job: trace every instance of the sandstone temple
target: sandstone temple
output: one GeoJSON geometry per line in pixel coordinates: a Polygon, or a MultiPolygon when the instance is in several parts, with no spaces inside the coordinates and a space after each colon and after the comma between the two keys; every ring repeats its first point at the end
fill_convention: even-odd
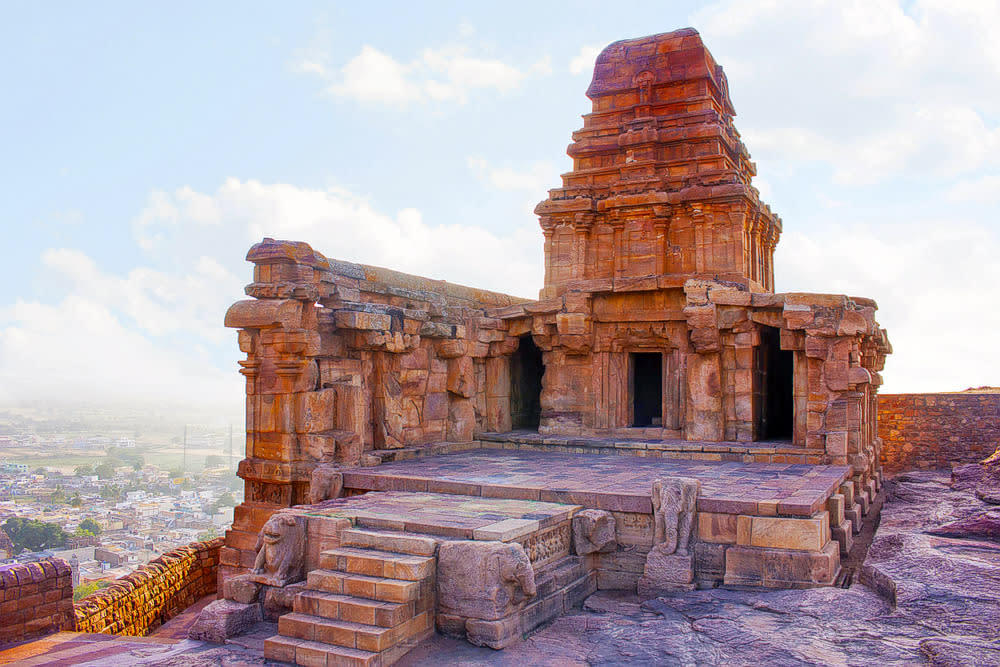
{"type": "Polygon", "coordinates": [[[261,616],[278,619],[278,633],[265,645],[268,658],[302,664],[390,664],[434,630],[500,649],[602,589],[630,590],[646,597],[701,587],[797,588],[836,585],[848,574],[843,563],[882,483],[876,397],[889,344],[870,298],[832,294],[775,293],[773,256],[783,225],[750,183],[756,169],[737,131],[725,74],[692,29],[613,43],[599,55],[587,94],[594,106],[567,148],[574,167],[537,207],[545,258],[544,284],[534,301],[326,257],[303,242],[266,239],[249,249],[254,279],[224,320],[237,331],[246,385],[246,457],[238,467],[247,489],[219,557],[224,597],[203,612],[202,636],[225,636],[261,616]]]}

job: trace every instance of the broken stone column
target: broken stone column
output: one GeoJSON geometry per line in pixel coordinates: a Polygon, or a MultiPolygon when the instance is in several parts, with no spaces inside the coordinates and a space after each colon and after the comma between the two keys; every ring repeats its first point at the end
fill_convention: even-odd
{"type": "Polygon", "coordinates": [[[243,603],[228,599],[223,599],[214,601],[205,607],[189,630],[187,635],[190,639],[222,644],[228,639],[245,633],[257,623],[263,620],[260,604],[255,602],[243,603]]]}
{"type": "Polygon", "coordinates": [[[700,481],[690,478],[676,477],[657,480],[653,483],[652,498],[654,513],[654,545],[647,556],[643,574],[638,583],[638,592],[641,598],[647,599],[664,594],[694,589],[694,552],[691,546],[692,529],[696,513],[697,498],[700,491],[700,481]]]}

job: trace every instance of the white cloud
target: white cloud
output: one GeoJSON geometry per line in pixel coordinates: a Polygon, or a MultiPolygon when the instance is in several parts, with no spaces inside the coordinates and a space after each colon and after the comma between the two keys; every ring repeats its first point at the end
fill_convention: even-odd
{"type": "MultiPolygon", "coordinates": [[[[308,189],[286,184],[267,184],[229,179],[213,193],[195,193],[184,187],[171,194],[152,193],[147,209],[137,216],[135,228],[138,242],[168,257],[184,252],[187,245],[201,248],[213,258],[231,258],[226,270],[243,272],[249,283],[249,271],[242,262],[243,249],[265,236],[307,241],[317,250],[333,258],[377,265],[459,283],[533,297],[541,286],[541,244],[534,226],[521,227],[501,236],[469,224],[432,225],[424,221],[420,210],[405,208],[391,216],[374,208],[368,200],[342,188],[308,189]],[[203,215],[205,210],[213,210],[221,225],[203,215]]],[[[521,186],[514,178],[508,185],[521,186]]]]}
{"type": "Polygon", "coordinates": [[[517,169],[507,166],[496,167],[491,165],[488,161],[481,157],[467,157],[467,166],[474,171],[479,178],[498,190],[509,191],[525,191],[539,200],[543,199],[550,188],[558,187],[561,183],[558,170],[553,163],[546,161],[535,162],[523,169],[517,169]]]}
{"type": "Polygon", "coordinates": [[[985,203],[1000,202],[1000,174],[992,174],[960,182],[951,187],[947,194],[949,200],[956,202],[964,202],[985,203]]]}
{"type": "Polygon", "coordinates": [[[320,190],[229,179],[213,192],[200,192],[184,186],[172,192],[154,191],[132,223],[141,265],[121,273],[109,272],[83,252],[70,248],[50,248],[41,257],[47,278],[63,295],[49,303],[22,300],[0,310],[0,400],[61,397],[102,401],[154,402],[165,401],[237,411],[242,402],[243,383],[234,362],[238,355],[233,333],[221,325],[227,306],[243,297],[242,286],[252,280],[252,267],[244,261],[246,249],[264,236],[306,241],[330,257],[371,264],[534,298],[541,284],[541,242],[535,227],[514,228],[501,236],[470,224],[432,225],[413,207],[389,215],[377,210],[366,199],[340,187],[320,190]]]}
{"type": "Polygon", "coordinates": [[[961,3],[921,0],[905,5],[887,0],[820,0],[813,2],[774,0],[764,3],[726,1],[710,6],[692,18],[728,73],[736,105],[743,115],[741,129],[753,154],[778,160],[830,163],[837,183],[866,184],[882,182],[908,172],[912,175],[924,172],[932,178],[950,178],[999,165],[1000,131],[995,120],[1000,112],[1000,49],[993,30],[1000,21],[1000,3],[961,3]]]}
{"type": "Polygon", "coordinates": [[[220,342],[229,336],[219,326],[220,314],[245,282],[210,257],[190,253],[185,257],[177,257],[176,270],[169,272],[138,266],[120,277],[101,271],[92,259],[78,250],[59,248],[46,250],[42,256],[42,265],[55,275],[63,277],[68,294],[121,316],[136,329],[154,336],[189,334],[207,341],[220,342]]]}
{"type": "MultiPolygon", "coordinates": [[[[419,102],[446,102],[465,103],[474,90],[493,90],[503,93],[516,89],[527,77],[549,75],[552,70],[549,56],[544,56],[535,62],[520,68],[504,61],[472,54],[469,47],[462,43],[436,48],[424,48],[418,56],[407,62],[399,61],[391,55],[371,45],[364,45],[359,53],[338,69],[325,64],[314,55],[302,58],[293,66],[296,71],[317,75],[328,82],[327,91],[332,95],[371,105],[383,105],[400,108],[419,102]]],[[[468,30],[462,30],[463,37],[472,36],[468,30]]]]}
{"type": "Polygon", "coordinates": [[[110,308],[82,294],[72,294],[53,304],[19,301],[0,311],[0,319],[6,323],[0,328],[0,398],[3,402],[38,399],[54,402],[104,402],[155,403],[164,409],[171,405],[216,408],[228,415],[240,411],[243,381],[234,369],[219,370],[216,361],[195,345],[178,349],[167,346],[133,328],[110,308]]]}
{"type": "Polygon", "coordinates": [[[340,79],[329,87],[328,91],[335,95],[349,98],[362,102],[377,103],[402,104],[419,99],[426,93],[425,89],[408,79],[410,67],[399,63],[390,56],[366,44],[359,54],[350,60],[341,70],[340,79]]]}
{"type": "Polygon", "coordinates": [[[585,72],[589,74],[593,71],[596,59],[603,47],[591,45],[586,45],[581,48],[577,55],[572,58],[569,63],[568,68],[571,74],[577,75],[585,72]]]}
{"type": "Polygon", "coordinates": [[[948,391],[983,385],[996,385],[1000,372],[1000,358],[984,351],[984,337],[1000,329],[1000,310],[996,309],[995,285],[1000,283],[1000,265],[994,260],[1000,253],[1000,238],[995,230],[959,219],[912,221],[887,233],[883,228],[874,233],[872,224],[825,227],[808,235],[793,231],[784,233],[775,256],[775,272],[778,291],[814,291],[875,297],[880,307],[876,317],[887,330],[894,349],[887,362],[884,391],[948,391]]]}
{"type": "Polygon", "coordinates": [[[919,172],[948,179],[999,163],[996,152],[1000,149],[1000,128],[990,129],[975,110],[955,105],[941,104],[914,108],[900,113],[891,127],[879,127],[875,132],[861,128],[845,141],[822,134],[819,130],[794,127],[744,131],[745,140],[759,154],[780,155],[784,158],[806,162],[827,161],[834,166],[833,178],[836,183],[850,185],[876,183],[920,165],[919,172]]]}

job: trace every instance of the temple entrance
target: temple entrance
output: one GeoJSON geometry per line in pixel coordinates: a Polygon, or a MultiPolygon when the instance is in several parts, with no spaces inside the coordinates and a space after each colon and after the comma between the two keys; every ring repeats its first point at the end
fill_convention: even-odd
{"type": "Polygon", "coordinates": [[[662,402],[663,374],[662,353],[632,353],[630,357],[633,418],[632,426],[639,427],[661,427],[663,423],[663,407],[662,402]]]}
{"type": "Polygon", "coordinates": [[[538,430],[541,412],[540,399],[544,367],[541,350],[536,346],[529,334],[519,338],[519,347],[511,358],[510,374],[511,388],[511,408],[512,428],[517,429],[527,429],[538,430]]]}
{"type": "Polygon", "coordinates": [[[773,327],[762,326],[760,337],[761,342],[756,351],[757,381],[760,394],[758,401],[759,411],[758,440],[791,440],[793,435],[793,382],[794,360],[793,351],[780,349],[780,330],[773,327]]]}

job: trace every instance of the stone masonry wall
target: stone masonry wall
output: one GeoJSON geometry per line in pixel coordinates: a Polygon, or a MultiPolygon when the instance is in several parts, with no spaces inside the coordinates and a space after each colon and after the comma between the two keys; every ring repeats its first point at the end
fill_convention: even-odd
{"type": "Polygon", "coordinates": [[[0,645],[24,640],[73,627],[73,593],[70,568],[66,562],[60,559],[50,559],[39,562],[13,565],[0,569],[0,645]]]}
{"type": "Polygon", "coordinates": [[[193,543],[162,555],[134,572],[119,579],[111,587],[92,593],[74,606],[76,631],[139,636],[144,636],[204,596],[216,593],[219,552],[223,544],[223,537],[212,540],[193,543]]]}
{"type": "Polygon", "coordinates": [[[882,461],[885,467],[891,469],[922,468],[948,468],[953,463],[976,462],[992,454],[1000,443],[1000,394],[884,394],[879,396],[878,432],[883,442],[882,461]]]}

